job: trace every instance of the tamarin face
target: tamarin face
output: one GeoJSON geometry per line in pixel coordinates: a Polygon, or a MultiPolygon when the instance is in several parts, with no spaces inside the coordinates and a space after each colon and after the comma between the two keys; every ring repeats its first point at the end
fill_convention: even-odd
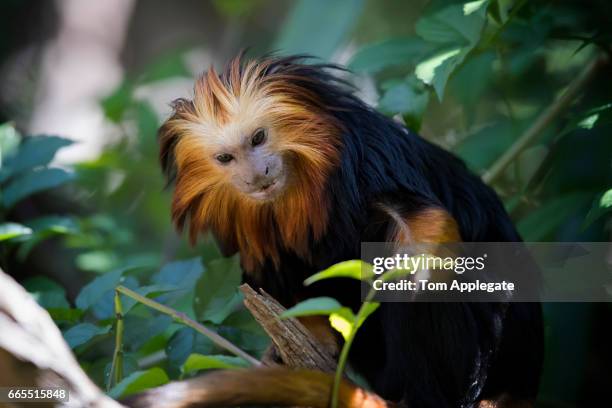
{"type": "Polygon", "coordinates": [[[288,175],[290,171],[288,164],[290,158],[278,151],[275,139],[279,137],[278,132],[269,127],[267,123],[258,123],[258,118],[235,118],[235,120],[225,124],[215,124],[212,134],[206,135],[202,134],[200,139],[202,153],[211,155],[208,159],[216,166],[215,171],[223,175],[229,188],[233,188],[238,192],[258,201],[270,201],[282,194],[289,179],[288,175]]]}
{"type": "Polygon", "coordinates": [[[341,126],[325,102],[325,81],[332,77],[320,68],[301,64],[294,60],[277,58],[245,62],[237,58],[219,75],[212,68],[195,82],[193,99],[181,99],[174,102],[174,113],[160,129],[160,155],[163,167],[176,181],[173,204],[173,217],[179,228],[188,222],[192,241],[202,231],[210,229],[222,240],[233,241],[243,254],[250,252],[259,263],[276,245],[260,235],[270,230],[269,222],[274,222],[281,235],[277,238],[286,247],[302,247],[310,232],[316,237],[326,228],[326,208],[325,185],[330,172],[339,162],[341,126]]]}

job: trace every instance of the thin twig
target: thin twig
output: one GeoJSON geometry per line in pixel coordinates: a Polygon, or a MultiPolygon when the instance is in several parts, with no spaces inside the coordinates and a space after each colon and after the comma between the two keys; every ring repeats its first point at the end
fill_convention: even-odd
{"type": "Polygon", "coordinates": [[[577,77],[570,84],[566,91],[544,111],[540,115],[536,120],[492,166],[490,169],[483,174],[482,178],[485,183],[490,183],[500,176],[503,172],[523,150],[527,147],[564,111],[568,108],[571,103],[585,86],[593,77],[600,66],[605,60],[599,57],[589,63],[577,77]]]}
{"type": "Polygon", "coordinates": [[[143,304],[162,313],[172,317],[177,321],[195,330],[210,339],[216,345],[245,360],[253,366],[260,366],[261,362],[242,350],[232,343],[215,332],[190,318],[186,315],[171,308],[139,294],[123,286],[117,286],[116,291],[134,299],[143,304]]]}
{"type": "Polygon", "coordinates": [[[115,346],[107,387],[107,391],[108,391],[122,380],[123,376],[123,345],[124,323],[124,319],[122,303],[119,295],[119,291],[116,290],[114,296],[114,302],[116,321],[115,346]]]}

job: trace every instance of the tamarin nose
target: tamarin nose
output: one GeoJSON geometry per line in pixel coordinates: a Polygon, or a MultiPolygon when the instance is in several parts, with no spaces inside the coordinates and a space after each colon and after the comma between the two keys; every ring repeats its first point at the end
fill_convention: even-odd
{"type": "Polygon", "coordinates": [[[269,171],[269,167],[267,166],[266,165],[265,171],[265,175],[268,175],[269,171]]]}

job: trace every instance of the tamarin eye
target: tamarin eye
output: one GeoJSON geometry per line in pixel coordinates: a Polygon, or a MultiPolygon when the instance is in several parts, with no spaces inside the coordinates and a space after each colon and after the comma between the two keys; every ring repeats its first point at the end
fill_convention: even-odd
{"type": "Polygon", "coordinates": [[[221,163],[226,164],[233,160],[234,158],[231,154],[225,153],[224,153],[216,156],[216,159],[221,163]]]}
{"type": "Polygon", "coordinates": [[[266,133],[264,129],[258,129],[254,134],[251,140],[251,144],[252,146],[256,146],[260,145],[264,143],[266,137],[266,133]]]}

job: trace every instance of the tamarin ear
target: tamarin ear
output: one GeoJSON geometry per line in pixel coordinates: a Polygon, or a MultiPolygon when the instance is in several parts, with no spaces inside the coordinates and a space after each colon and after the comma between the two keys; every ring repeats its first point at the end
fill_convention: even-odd
{"type": "Polygon", "coordinates": [[[176,164],[174,152],[175,147],[180,137],[180,133],[177,129],[176,122],[184,118],[186,114],[194,111],[194,106],[191,100],[180,98],[173,101],[171,104],[173,111],[172,115],[162,124],[158,132],[158,142],[160,147],[159,154],[159,158],[162,170],[167,179],[168,184],[172,183],[176,176],[176,164]]]}

